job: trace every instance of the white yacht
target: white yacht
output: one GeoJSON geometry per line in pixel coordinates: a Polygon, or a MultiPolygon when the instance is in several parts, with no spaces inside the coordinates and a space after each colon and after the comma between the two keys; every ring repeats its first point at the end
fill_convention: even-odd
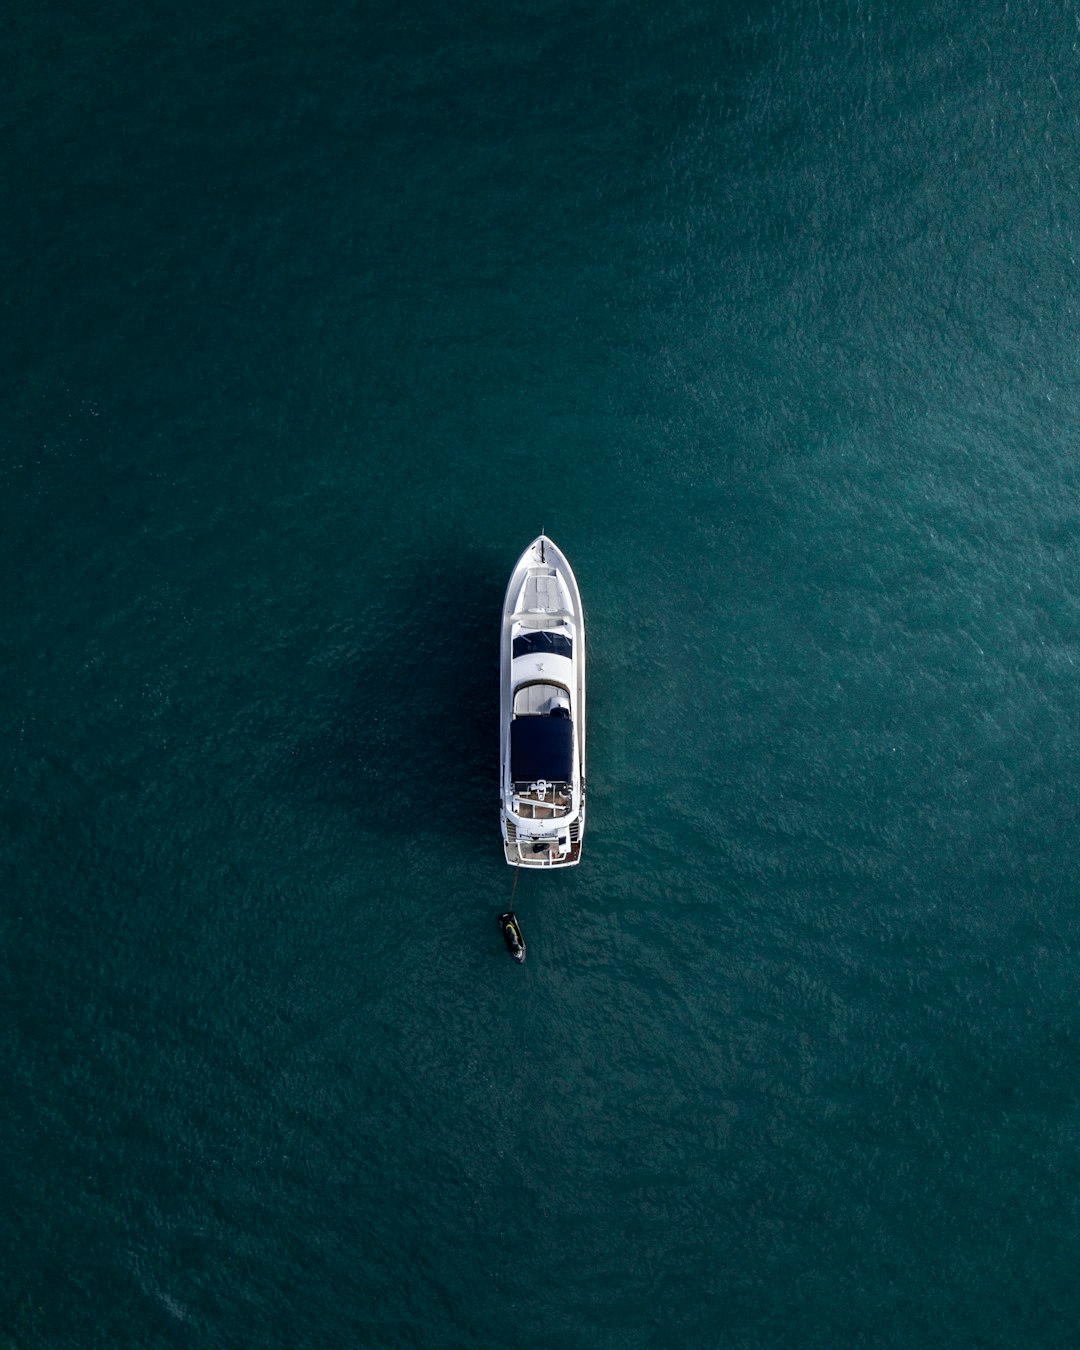
{"type": "Polygon", "coordinates": [[[513,866],[548,868],[578,864],[585,820],[585,625],[578,585],[567,559],[548,537],[541,535],[528,546],[513,570],[504,601],[501,642],[501,715],[500,730],[501,821],[506,861],[513,866]]]}

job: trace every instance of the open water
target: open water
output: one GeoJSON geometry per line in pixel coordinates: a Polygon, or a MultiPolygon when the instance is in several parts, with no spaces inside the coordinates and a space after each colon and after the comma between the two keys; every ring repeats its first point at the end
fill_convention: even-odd
{"type": "Polygon", "coordinates": [[[1080,455],[1080,11],[1074,3],[530,0],[395,3],[63,0],[10,14],[3,47],[2,746],[3,1111],[0,1115],[0,1344],[20,1350],[130,1347],[607,1348],[1067,1347],[1080,1335],[1080,905],[1080,455]],[[500,598],[513,560],[543,527],[570,555],[590,620],[590,819],[580,869],[521,879],[516,899],[530,958],[511,964],[494,920],[511,895],[497,826],[497,639],[500,598]]]}

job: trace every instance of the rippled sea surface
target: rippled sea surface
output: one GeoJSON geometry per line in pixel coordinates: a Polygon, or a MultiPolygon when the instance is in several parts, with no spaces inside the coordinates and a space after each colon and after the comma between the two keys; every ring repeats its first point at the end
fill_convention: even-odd
{"type": "Polygon", "coordinates": [[[1080,11],[1070,3],[569,3],[61,3],[13,17],[4,46],[1,561],[3,1111],[0,1115],[0,1345],[30,1350],[201,1346],[619,1350],[634,1347],[1063,1347],[1080,1326],[1080,1016],[1077,1005],[1080,760],[1080,288],[1080,11]],[[590,819],[579,869],[519,878],[527,965],[508,961],[494,918],[511,897],[497,813],[497,634],[502,591],[517,555],[543,527],[569,554],[583,592],[590,633],[590,819]]]}

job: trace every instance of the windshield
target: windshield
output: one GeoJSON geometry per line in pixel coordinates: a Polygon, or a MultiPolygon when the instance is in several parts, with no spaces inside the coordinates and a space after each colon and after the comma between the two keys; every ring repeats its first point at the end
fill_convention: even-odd
{"type": "Polygon", "coordinates": [[[572,641],[563,635],[548,631],[540,630],[517,636],[513,640],[512,649],[513,659],[530,654],[543,655],[557,655],[570,658],[572,651],[572,641]]]}

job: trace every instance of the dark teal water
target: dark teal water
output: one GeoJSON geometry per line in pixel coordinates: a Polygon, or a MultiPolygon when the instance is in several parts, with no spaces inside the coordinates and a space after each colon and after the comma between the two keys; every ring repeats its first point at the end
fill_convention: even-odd
{"type": "Polygon", "coordinates": [[[101,4],[21,7],[3,44],[3,358],[3,1111],[0,1115],[0,1344],[17,1348],[166,1347],[1063,1347],[1080,1325],[1080,1016],[1077,1005],[1080,712],[1080,292],[1080,27],[1071,4],[597,4],[101,4]],[[573,560],[590,622],[590,820],[580,869],[521,879],[515,903],[530,947],[523,969],[507,960],[494,919],[511,892],[498,838],[496,646],[500,597],[514,559],[544,527],[573,560]]]}

